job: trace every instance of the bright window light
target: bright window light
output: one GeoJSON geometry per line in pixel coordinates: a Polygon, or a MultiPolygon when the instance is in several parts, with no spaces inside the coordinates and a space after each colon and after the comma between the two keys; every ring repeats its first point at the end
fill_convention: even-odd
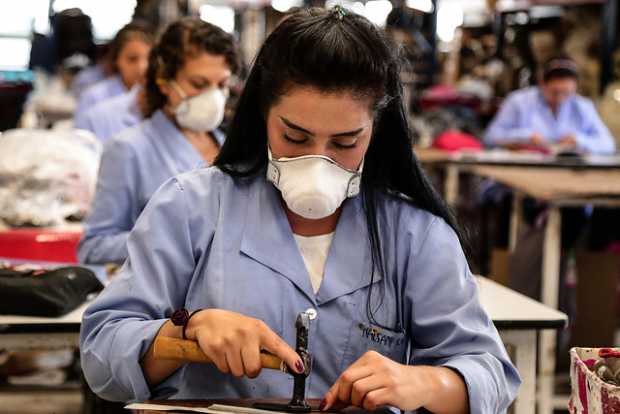
{"type": "Polygon", "coordinates": [[[364,15],[365,11],[365,7],[363,3],[358,1],[357,1],[351,5],[351,10],[355,13],[360,15],[364,15]]]}
{"type": "Polygon", "coordinates": [[[233,33],[235,26],[235,13],[233,8],[226,6],[222,6],[202,5],[200,8],[200,18],[204,21],[215,25],[229,33],[233,33]]]}
{"type": "Polygon", "coordinates": [[[18,38],[0,38],[0,49],[2,52],[0,55],[0,69],[5,70],[21,70],[28,67],[31,45],[30,39],[18,38]]]}
{"type": "Polygon", "coordinates": [[[4,8],[0,14],[0,34],[8,36],[19,36],[30,37],[33,27],[37,33],[45,34],[49,33],[49,26],[48,9],[49,5],[48,0],[27,0],[13,2],[9,5],[3,4],[4,8]]]}
{"type": "Polygon", "coordinates": [[[386,22],[387,17],[392,9],[392,5],[390,1],[386,0],[371,0],[366,3],[365,8],[365,15],[370,21],[379,26],[384,26],[386,22]]]}
{"type": "Polygon", "coordinates": [[[406,3],[407,7],[421,11],[427,13],[431,13],[433,10],[433,5],[432,0],[407,0],[406,3]]]}
{"type": "Polygon", "coordinates": [[[301,0],[272,0],[272,7],[276,10],[282,13],[284,13],[288,11],[292,8],[301,6],[302,3],[301,0]]]}
{"type": "Polygon", "coordinates": [[[463,24],[464,14],[462,7],[457,4],[451,4],[449,5],[445,3],[438,7],[437,16],[437,34],[440,40],[444,42],[450,42],[453,40],[456,28],[463,24]]]}
{"type": "Polygon", "coordinates": [[[529,14],[525,12],[519,12],[521,13],[516,13],[514,16],[514,22],[520,25],[524,25],[528,23],[529,21],[529,14]]]}

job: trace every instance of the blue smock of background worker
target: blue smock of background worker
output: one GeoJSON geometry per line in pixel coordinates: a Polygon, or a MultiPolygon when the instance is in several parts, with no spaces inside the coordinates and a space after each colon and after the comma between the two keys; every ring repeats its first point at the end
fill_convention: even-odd
{"type": "Polygon", "coordinates": [[[113,75],[89,87],[80,95],[74,117],[75,123],[79,125],[83,121],[79,120],[85,114],[87,110],[104,101],[115,96],[128,92],[134,85],[142,80],[147,69],[149,52],[153,43],[152,29],[140,22],[132,22],[123,27],[117,34],[112,43],[109,56],[113,66],[113,75]]]}
{"type": "Polygon", "coordinates": [[[484,136],[485,144],[492,147],[511,147],[523,145],[550,148],[554,146],[559,150],[575,150],[582,153],[597,154],[611,154],[615,152],[615,142],[609,131],[598,115],[596,109],[590,100],[576,94],[578,77],[577,66],[573,60],[566,56],[559,56],[549,59],[544,65],[542,77],[539,85],[514,92],[507,97],[500,110],[488,128],[484,136]]]}
{"type": "Polygon", "coordinates": [[[83,129],[91,132],[102,141],[106,141],[126,129],[138,124],[144,119],[139,104],[139,95],[142,91],[141,85],[135,85],[130,91],[106,100],[85,111],[83,115],[76,119],[74,127],[78,129],[83,129]]]}
{"type": "Polygon", "coordinates": [[[238,55],[233,38],[218,27],[194,18],[187,18],[171,24],[151,52],[144,90],[142,114],[147,118],[142,123],[124,131],[106,143],[102,157],[95,196],[84,226],[84,233],[78,248],[80,262],[91,263],[123,262],[127,256],[126,239],[135,222],[156,189],[169,178],[181,173],[213,162],[224,140],[224,134],[217,129],[223,118],[230,77],[239,69],[238,55]]]}

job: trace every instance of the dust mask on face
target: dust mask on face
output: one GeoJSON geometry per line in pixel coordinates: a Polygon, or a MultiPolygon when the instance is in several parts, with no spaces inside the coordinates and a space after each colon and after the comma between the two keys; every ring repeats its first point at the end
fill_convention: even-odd
{"type": "Polygon", "coordinates": [[[290,210],[299,215],[308,219],[318,219],[326,217],[334,213],[341,205],[345,199],[356,196],[360,190],[363,161],[356,171],[346,169],[330,158],[325,156],[317,155],[310,155],[291,158],[285,158],[273,159],[270,149],[268,147],[268,158],[267,179],[279,189],[286,204],[290,210]]]}
{"type": "Polygon", "coordinates": [[[174,110],[176,120],[181,127],[197,132],[207,132],[216,129],[223,121],[228,93],[214,87],[189,98],[176,82],[172,81],[171,85],[183,99],[174,110]]]}

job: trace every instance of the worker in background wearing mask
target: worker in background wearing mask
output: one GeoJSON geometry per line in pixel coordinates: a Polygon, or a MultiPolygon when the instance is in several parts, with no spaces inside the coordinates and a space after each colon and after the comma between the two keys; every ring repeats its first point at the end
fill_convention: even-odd
{"type": "Polygon", "coordinates": [[[186,18],[173,23],[167,29],[150,54],[142,108],[145,120],[106,142],[100,168],[96,193],[91,210],[84,227],[84,234],[78,248],[78,258],[85,263],[121,263],[127,256],[126,239],[136,220],[156,189],[169,178],[192,169],[213,163],[224,140],[224,134],[217,129],[223,120],[229,80],[239,67],[238,55],[233,38],[218,27],[194,18],[186,18]]]}
{"type": "Polygon", "coordinates": [[[141,401],[151,399],[284,398],[291,393],[292,377],[275,372],[261,372],[260,351],[265,349],[281,358],[294,373],[305,373],[305,363],[313,364],[306,391],[308,398],[324,398],[320,409],[336,411],[349,404],[371,410],[388,405],[404,411],[489,414],[503,413],[516,395],[520,380],[492,323],[480,305],[476,285],[460,243],[458,227],[447,207],[437,196],[413,154],[396,51],[380,30],[364,17],[338,7],[331,10],[306,8],[286,17],[266,39],[251,70],[221,152],[213,167],[187,172],[165,182],[152,197],[128,238],[129,257],[117,276],[84,313],[80,345],[82,369],[90,388],[102,398],[117,401],[141,401]],[[156,337],[186,338],[195,342],[215,364],[207,365],[155,358],[152,344],[156,337]],[[307,342],[313,360],[302,359],[291,346],[295,343],[297,314],[307,310],[312,322],[307,342]]]}
{"type": "Polygon", "coordinates": [[[578,83],[578,69],[576,63],[567,56],[559,55],[550,59],[544,64],[539,85],[514,92],[506,98],[505,102],[485,133],[484,143],[492,147],[509,147],[532,146],[557,151],[574,151],[587,154],[613,154],[615,150],[615,142],[608,129],[601,120],[592,102],[588,99],[576,94],[578,83]]]}

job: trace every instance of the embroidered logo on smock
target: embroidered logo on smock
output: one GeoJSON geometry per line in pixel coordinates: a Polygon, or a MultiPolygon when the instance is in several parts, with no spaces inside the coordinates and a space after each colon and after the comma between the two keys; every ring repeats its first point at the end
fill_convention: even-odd
{"type": "Polygon", "coordinates": [[[361,332],[361,336],[368,339],[373,342],[377,344],[391,348],[395,346],[399,346],[403,344],[404,338],[397,338],[393,336],[383,333],[382,330],[376,327],[367,326],[359,322],[358,327],[361,332]]]}

